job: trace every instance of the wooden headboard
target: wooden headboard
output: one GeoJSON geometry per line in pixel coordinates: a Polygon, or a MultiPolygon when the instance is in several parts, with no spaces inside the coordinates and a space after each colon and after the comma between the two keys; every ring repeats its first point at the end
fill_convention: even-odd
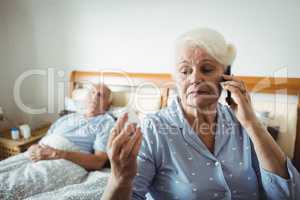
{"type": "Polygon", "coordinates": [[[103,82],[109,85],[114,85],[118,86],[119,85],[131,87],[137,87],[142,85],[147,85],[154,86],[160,89],[161,103],[160,108],[164,107],[166,104],[168,96],[168,91],[173,83],[170,74],[166,74],[144,73],[132,73],[120,71],[113,72],[89,71],[72,71],[70,75],[70,82],[69,95],[70,97],[72,92],[78,83],[87,82],[96,83],[103,82]]]}
{"type": "MultiPolygon", "coordinates": [[[[175,87],[175,85],[170,74],[166,73],[132,73],[119,71],[117,72],[104,72],[98,71],[94,72],[80,71],[72,71],[70,77],[70,88],[69,92],[71,93],[78,82],[86,81],[95,82],[104,82],[100,80],[109,80],[110,83],[115,84],[124,84],[131,87],[135,87],[140,84],[153,84],[159,88],[161,92],[161,108],[166,106],[169,95],[170,90],[175,87]],[[130,82],[125,80],[130,79],[130,82]]],[[[283,78],[265,77],[243,76],[236,76],[244,81],[249,91],[252,92],[275,94],[279,91],[285,91],[289,95],[293,95],[298,96],[297,117],[297,128],[295,146],[293,163],[300,172],[300,78],[283,78]]]]}

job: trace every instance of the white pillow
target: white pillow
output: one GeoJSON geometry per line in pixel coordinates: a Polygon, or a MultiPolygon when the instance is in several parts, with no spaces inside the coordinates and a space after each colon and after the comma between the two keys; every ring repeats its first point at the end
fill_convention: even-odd
{"type": "Polygon", "coordinates": [[[74,100],[68,97],[65,97],[65,99],[64,106],[65,104],[64,108],[65,110],[70,111],[76,111],[77,109],[76,110],[76,105],[74,100]]]}
{"type": "Polygon", "coordinates": [[[85,99],[90,95],[91,89],[87,88],[80,88],[73,90],[71,97],[72,95],[72,99],[77,100],[83,100],[85,99]]]}
{"type": "Polygon", "coordinates": [[[65,97],[65,110],[70,111],[72,111],[83,114],[86,113],[87,105],[86,100],[78,100],[72,99],[68,97],[65,97]]]}
{"type": "Polygon", "coordinates": [[[127,107],[111,107],[109,111],[114,117],[118,118],[120,117],[127,112],[128,114],[128,121],[129,123],[133,123],[140,124],[141,120],[139,117],[138,112],[135,110],[131,108],[127,107]]]}
{"type": "Polygon", "coordinates": [[[65,110],[78,112],[79,113],[85,113],[87,105],[87,99],[90,94],[90,90],[87,88],[81,88],[79,89],[75,89],[72,93],[72,98],[66,97],[65,98],[65,110]]]}

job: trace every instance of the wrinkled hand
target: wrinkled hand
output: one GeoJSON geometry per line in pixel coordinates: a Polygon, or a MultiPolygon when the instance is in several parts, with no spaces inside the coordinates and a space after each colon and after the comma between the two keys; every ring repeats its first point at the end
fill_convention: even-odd
{"type": "Polygon", "coordinates": [[[246,87],[243,81],[233,76],[227,75],[223,75],[223,77],[226,81],[222,83],[221,84],[224,89],[230,91],[232,94],[233,103],[230,106],[231,108],[234,112],[237,118],[243,127],[247,127],[249,124],[258,122],[253,108],[251,103],[251,99],[246,87]]]}
{"type": "Polygon", "coordinates": [[[32,161],[36,162],[42,160],[46,160],[57,159],[58,157],[58,150],[55,149],[45,145],[32,145],[28,150],[29,156],[32,161]]]}
{"type": "Polygon", "coordinates": [[[126,186],[131,184],[137,172],[137,157],[141,144],[142,140],[142,136],[140,128],[136,128],[136,124],[128,124],[125,128],[125,125],[128,119],[128,114],[126,114],[119,118],[117,122],[110,135],[107,146],[108,152],[108,156],[111,163],[111,173],[112,173],[110,178],[113,183],[119,187],[126,186]]]}

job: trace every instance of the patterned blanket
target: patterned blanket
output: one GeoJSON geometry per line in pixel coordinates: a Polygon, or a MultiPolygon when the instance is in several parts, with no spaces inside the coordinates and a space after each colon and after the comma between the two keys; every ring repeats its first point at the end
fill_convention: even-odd
{"type": "Polygon", "coordinates": [[[109,176],[109,170],[105,169],[100,171],[96,171],[88,173],[84,168],[72,162],[63,159],[57,160],[41,161],[34,163],[23,153],[0,162],[0,199],[7,200],[29,199],[33,200],[42,199],[53,199],[57,200],[62,199],[100,199],[103,192],[109,176]]]}

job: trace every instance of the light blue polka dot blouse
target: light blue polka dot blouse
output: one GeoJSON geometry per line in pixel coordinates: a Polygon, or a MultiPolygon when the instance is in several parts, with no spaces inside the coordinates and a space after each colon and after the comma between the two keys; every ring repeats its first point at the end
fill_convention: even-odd
{"type": "Polygon", "coordinates": [[[287,166],[290,178],[289,181],[259,167],[257,158],[247,134],[228,107],[223,105],[219,104],[217,110],[217,122],[214,153],[211,153],[190,126],[185,119],[178,99],[175,99],[169,107],[158,112],[158,113],[147,116],[143,123],[142,128],[144,138],[138,158],[138,172],[134,180],[133,191],[133,199],[145,199],[150,197],[154,199],[164,200],[171,199],[196,200],[223,199],[300,199],[299,174],[288,158],[287,162],[287,166]]]}

